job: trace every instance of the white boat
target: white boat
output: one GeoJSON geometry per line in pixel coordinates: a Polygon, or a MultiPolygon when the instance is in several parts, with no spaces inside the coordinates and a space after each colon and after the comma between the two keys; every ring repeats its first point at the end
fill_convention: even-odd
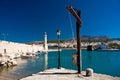
{"type": "Polygon", "coordinates": [[[28,59],[29,58],[34,59],[38,57],[38,56],[33,53],[26,53],[26,54],[21,56],[22,59],[28,59]]]}

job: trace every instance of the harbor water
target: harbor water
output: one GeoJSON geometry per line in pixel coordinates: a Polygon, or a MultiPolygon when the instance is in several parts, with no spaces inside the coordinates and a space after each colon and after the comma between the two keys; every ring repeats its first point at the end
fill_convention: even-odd
{"type": "MultiPolygon", "coordinates": [[[[5,68],[0,68],[0,80],[15,80],[20,79],[24,77],[29,76],[38,72],[43,71],[46,69],[55,68],[59,67],[58,66],[58,52],[48,52],[50,53],[46,53],[39,55],[39,58],[35,59],[20,59],[22,58],[17,59],[18,65],[13,67],[5,68]]],[[[83,50],[81,51],[82,55],[82,70],[85,71],[87,67],[88,68],[92,68],[93,69],[95,73],[107,74],[108,75],[120,77],[120,51],[91,51],[83,50]]],[[[69,69],[77,70],[77,67],[73,65],[72,60],[72,54],[77,52],[75,51],[77,50],[63,50],[60,52],[61,56],[60,54],[61,67],[69,69]]]]}

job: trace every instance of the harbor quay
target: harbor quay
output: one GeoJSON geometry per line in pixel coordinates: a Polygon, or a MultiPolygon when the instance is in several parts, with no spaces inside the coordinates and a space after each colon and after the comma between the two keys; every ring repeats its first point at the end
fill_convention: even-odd
{"type": "Polygon", "coordinates": [[[37,53],[38,52],[42,52],[40,53],[45,52],[49,51],[48,50],[47,41],[47,35],[45,31],[44,36],[44,43],[42,44],[37,45],[33,44],[32,45],[21,43],[12,42],[6,41],[2,41],[1,39],[0,44],[0,66],[5,66],[9,67],[10,66],[17,65],[17,61],[16,63],[15,58],[20,58],[18,57],[25,58],[32,58],[36,57],[37,53]]]}
{"type": "Polygon", "coordinates": [[[19,79],[22,80],[34,80],[32,79],[37,80],[120,80],[120,78],[116,77],[114,77],[107,75],[100,74],[92,73],[94,75],[88,76],[86,76],[86,72],[84,71],[82,71],[82,74],[77,74],[77,71],[73,70],[71,70],[63,68],[59,69],[53,68],[54,69],[49,69],[42,72],[39,72],[35,74],[32,74],[32,76],[29,76],[25,78],[19,79]]]}
{"type": "Polygon", "coordinates": [[[15,58],[18,58],[22,56],[22,55],[26,55],[26,53],[35,53],[35,52],[43,50],[43,47],[39,45],[30,45],[19,43],[4,41],[0,41],[0,66],[8,66],[17,65],[17,61],[16,63],[15,58]]]}

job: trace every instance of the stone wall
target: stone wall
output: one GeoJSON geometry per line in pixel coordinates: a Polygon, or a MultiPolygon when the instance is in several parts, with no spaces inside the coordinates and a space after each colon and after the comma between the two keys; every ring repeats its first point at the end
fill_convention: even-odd
{"type": "Polygon", "coordinates": [[[44,49],[43,46],[44,45],[29,45],[21,43],[10,42],[6,41],[0,41],[0,54],[8,54],[9,55],[10,53],[10,56],[14,55],[18,55],[24,53],[30,52],[30,53],[34,52],[41,51],[44,49]]]}

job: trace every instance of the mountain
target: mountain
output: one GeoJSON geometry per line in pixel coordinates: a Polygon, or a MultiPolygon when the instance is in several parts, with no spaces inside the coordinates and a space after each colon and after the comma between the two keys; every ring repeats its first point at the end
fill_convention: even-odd
{"type": "Polygon", "coordinates": [[[81,39],[83,41],[104,41],[109,40],[111,39],[107,36],[82,36],[81,39]]]}
{"type": "MultiPolygon", "coordinates": [[[[87,35],[81,37],[81,42],[104,42],[116,40],[120,40],[120,38],[111,38],[107,36],[85,36],[87,35]]],[[[36,41],[27,43],[28,44],[42,44],[44,42],[42,41],[36,41]]],[[[60,42],[63,42],[61,43],[66,42],[70,42],[74,40],[72,39],[67,39],[65,40],[60,40],[60,42]]],[[[57,40],[48,40],[48,43],[57,43],[59,41],[57,40]]],[[[77,38],[73,39],[76,40],[76,39],[77,38]]]]}

